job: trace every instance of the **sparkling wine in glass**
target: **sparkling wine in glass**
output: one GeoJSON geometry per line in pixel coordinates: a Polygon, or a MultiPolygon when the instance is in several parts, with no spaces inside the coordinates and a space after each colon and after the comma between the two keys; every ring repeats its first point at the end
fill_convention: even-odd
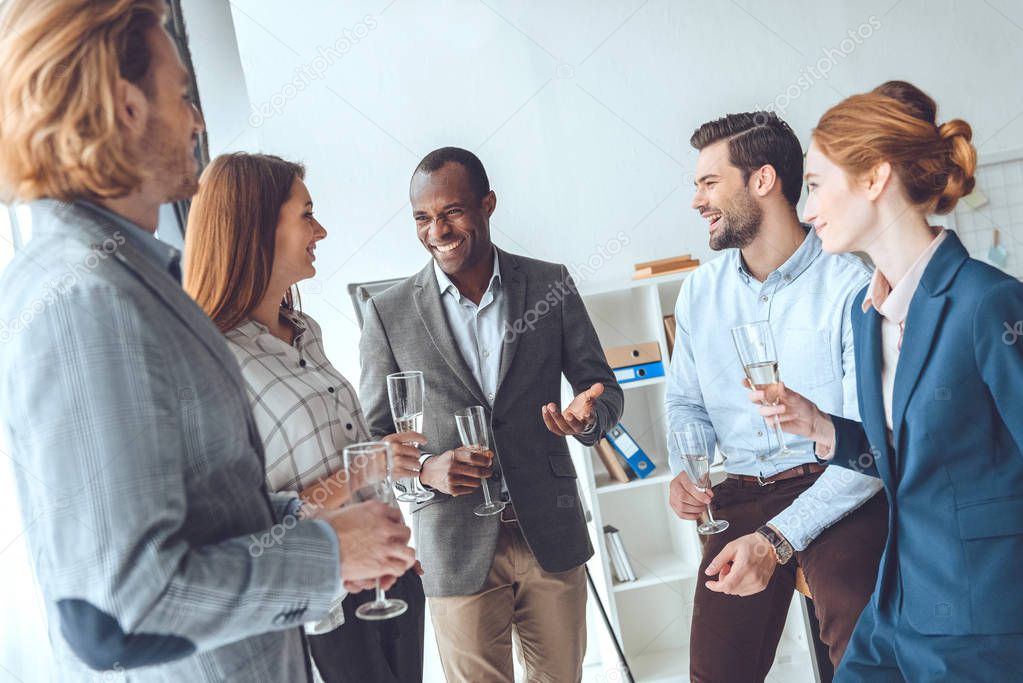
{"type": "MultiPolygon", "coordinates": [[[[352,495],[352,503],[358,503],[373,500],[379,500],[397,509],[391,478],[391,446],[385,442],[365,442],[347,446],[343,452],[345,469],[352,495]]],[[[361,605],[356,611],[356,616],[364,620],[375,621],[393,618],[405,613],[409,607],[405,601],[394,598],[386,598],[379,577],[376,581],[376,595],[374,601],[361,605]]]]}
{"type": "MultiPolygon", "coordinates": [[[[473,451],[486,454],[492,458],[493,454],[490,448],[490,442],[488,424],[485,411],[482,406],[474,406],[456,412],[455,417],[456,424],[463,446],[473,451]]],[[[489,489],[487,480],[482,480],[481,485],[484,501],[473,510],[477,516],[489,516],[500,513],[507,505],[502,501],[493,501],[489,489]]]]}
{"type": "MultiPolygon", "coordinates": [[[[731,332],[735,346],[749,383],[757,390],[765,392],[764,405],[776,405],[780,397],[780,375],[776,347],[770,325],[768,321],[760,321],[733,328],[731,332]]],[[[793,455],[793,451],[787,447],[779,419],[776,415],[773,420],[773,428],[780,448],[773,454],[777,456],[793,455]]]]}
{"type": "MultiPolygon", "coordinates": [[[[398,433],[409,431],[421,432],[425,405],[425,385],[423,373],[419,371],[409,371],[387,375],[387,384],[391,413],[398,433]]],[[[417,477],[411,477],[403,480],[406,490],[397,495],[397,500],[404,502],[422,503],[434,498],[434,493],[423,488],[417,477]]]]}
{"type": "MultiPolygon", "coordinates": [[[[683,424],[681,430],[672,432],[676,446],[679,450],[681,460],[687,475],[693,483],[701,492],[710,487],[710,456],[702,423],[695,422],[683,424]]],[[[725,520],[715,520],[709,503],[707,509],[708,520],[698,525],[697,530],[702,535],[712,535],[725,531],[729,526],[729,522],[725,520]]]]}

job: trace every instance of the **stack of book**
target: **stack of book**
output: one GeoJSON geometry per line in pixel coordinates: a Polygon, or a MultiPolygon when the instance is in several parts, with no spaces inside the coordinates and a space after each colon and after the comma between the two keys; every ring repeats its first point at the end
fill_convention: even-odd
{"type": "Polygon", "coordinates": [[[700,260],[692,258],[690,254],[687,254],[663,259],[635,264],[633,279],[641,279],[682,272],[693,270],[700,265],[700,260]]]}
{"type": "Polygon", "coordinates": [[[618,530],[614,526],[606,525],[604,531],[611,566],[615,581],[620,583],[636,581],[637,577],[632,566],[618,530]]]}

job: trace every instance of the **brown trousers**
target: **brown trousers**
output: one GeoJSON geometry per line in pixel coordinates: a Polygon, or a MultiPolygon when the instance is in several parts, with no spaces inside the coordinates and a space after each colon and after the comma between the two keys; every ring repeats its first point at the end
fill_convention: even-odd
{"type": "Polygon", "coordinates": [[[512,635],[519,646],[520,658],[527,683],[576,683],[581,680],[586,641],[586,579],[583,565],[561,573],[546,573],[538,564],[515,523],[502,523],[492,567],[480,592],[467,596],[428,598],[445,677],[451,683],[514,683],[512,635]]]}
{"type": "Polygon", "coordinates": [[[820,625],[820,638],[829,648],[829,656],[837,668],[860,614],[872,594],[887,533],[888,502],[883,491],[819,535],[804,551],[799,552],[785,565],[778,567],[766,589],[755,595],[743,597],[722,594],[707,589],[704,582],[704,569],[728,542],[756,530],[788,506],[819,477],[816,473],[763,486],[729,479],[714,487],[713,515],[730,523],[728,530],[706,538],[695,595],[690,644],[690,679],[696,683],[763,683],[773,663],[792,598],[797,564],[803,569],[820,625]]]}

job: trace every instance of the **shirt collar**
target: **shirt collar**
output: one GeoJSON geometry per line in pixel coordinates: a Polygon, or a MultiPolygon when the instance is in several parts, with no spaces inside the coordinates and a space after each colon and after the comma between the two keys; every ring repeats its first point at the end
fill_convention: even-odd
{"type": "Polygon", "coordinates": [[[180,283],[181,275],[180,265],[181,251],[161,241],[152,233],[138,226],[122,216],[99,205],[80,199],[77,203],[83,205],[107,218],[123,231],[125,239],[129,242],[148,260],[159,268],[168,272],[180,283]]]}
{"type": "MultiPolygon", "coordinates": [[[[440,292],[442,296],[450,290],[456,299],[460,299],[462,295],[454,284],[434,259],[433,264],[434,270],[440,292]]],[[[501,281],[499,258],[496,247],[493,251],[493,268],[492,275],[488,284],[488,292],[494,285],[496,281],[499,285],[501,281]]]]}
{"type": "MultiPolygon", "coordinates": [[[[248,318],[237,325],[235,328],[239,333],[248,338],[253,339],[263,335],[272,335],[267,327],[254,319],[248,318]]],[[[288,320],[295,326],[296,332],[294,340],[297,344],[308,328],[302,313],[298,311],[282,307],[280,310],[280,316],[288,320]]]]}
{"type": "Polygon", "coordinates": [[[901,324],[908,314],[909,306],[928,264],[947,235],[947,230],[941,229],[927,248],[916,260],[894,289],[879,269],[875,268],[867,294],[862,304],[862,309],[865,313],[872,306],[887,320],[901,324]]]}
{"type": "MultiPolygon", "coordinates": [[[[768,280],[774,277],[779,277],[786,283],[793,281],[808,268],[813,261],[819,256],[822,250],[821,242],[816,233],[809,224],[800,223],[806,234],[803,241],[793,254],[778,268],[768,276],[768,280]]],[[[747,282],[755,278],[748,271],[743,262],[740,249],[733,249],[734,267],[747,282]]]]}

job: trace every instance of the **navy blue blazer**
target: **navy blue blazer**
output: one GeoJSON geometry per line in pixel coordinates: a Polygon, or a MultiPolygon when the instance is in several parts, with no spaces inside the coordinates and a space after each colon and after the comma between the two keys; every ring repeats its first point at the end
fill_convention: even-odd
{"type": "Polygon", "coordinates": [[[950,232],[929,263],[909,307],[893,395],[893,443],[889,445],[884,414],[881,381],[881,317],[875,309],[861,310],[867,288],[858,295],[852,312],[861,423],[834,416],[837,438],[832,463],[881,478],[889,500],[889,535],[872,604],[883,609],[895,600],[901,572],[902,615],[914,629],[923,634],[946,635],[1023,633],[1023,590],[1019,590],[1023,559],[1023,334],[1023,284],[1005,273],[969,257],[957,236],[950,232]]]}

